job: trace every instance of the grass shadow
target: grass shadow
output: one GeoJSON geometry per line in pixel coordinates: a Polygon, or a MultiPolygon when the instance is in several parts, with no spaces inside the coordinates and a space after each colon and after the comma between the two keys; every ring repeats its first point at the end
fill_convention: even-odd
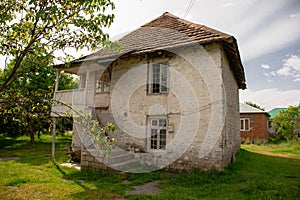
{"type": "MultiPolygon", "coordinates": [[[[65,171],[61,169],[60,165],[55,162],[53,164],[57,170],[58,171],[60,172],[64,179],[65,178],[69,178],[70,180],[70,175],[69,177],[65,171]]],[[[75,179],[74,180],[74,176],[72,179],[76,185],[80,186],[82,188],[86,191],[90,190],[87,188],[89,187],[87,187],[79,181],[75,179]]]]}
{"type": "MultiPolygon", "coordinates": [[[[36,139],[36,141],[34,144],[30,144],[29,138],[24,136],[16,138],[17,137],[6,137],[2,135],[0,137],[0,157],[4,157],[15,156],[22,157],[15,162],[26,163],[34,166],[47,164],[47,163],[51,162],[52,144],[51,139],[52,135],[42,135],[40,139],[36,139]]],[[[56,138],[56,147],[55,155],[58,162],[63,162],[67,161],[69,157],[65,154],[69,151],[69,147],[71,144],[71,136],[65,136],[63,137],[61,136],[56,138]]]]}
{"type": "Polygon", "coordinates": [[[90,170],[78,171],[80,170],[71,169],[67,167],[62,167],[55,163],[56,169],[62,174],[63,178],[67,180],[72,181],[77,185],[81,187],[83,191],[76,193],[72,195],[71,199],[110,199],[124,197],[126,189],[130,189],[131,187],[127,185],[122,183],[122,175],[117,173],[113,173],[98,171],[90,170]]]}
{"type": "Polygon", "coordinates": [[[7,150],[7,151],[11,150],[15,150],[23,148],[27,149],[30,144],[30,140],[29,142],[26,138],[20,139],[20,137],[15,137],[0,135],[0,150],[3,151],[7,150]]]}

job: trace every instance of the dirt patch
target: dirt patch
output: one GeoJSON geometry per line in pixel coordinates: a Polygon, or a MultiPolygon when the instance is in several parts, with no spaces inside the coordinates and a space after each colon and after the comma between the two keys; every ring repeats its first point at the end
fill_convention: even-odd
{"type": "Polygon", "coordinates": [[[155,180],[157,181],[150,182],[144,185],[138,186],[133,186],[134,188],[134,190],[126,191],[127,196],[128,195],[139,194],[146,194],[150,195],[157,194],[161,193],[162,191],[161,189],[157,188],[157,185],[162,181],[158,180],[155,180]]]}
{"type": "Polygon", "coordinates": [[[0,162],[5,161],[13,160],[17,160],[21,158],[22,157],[2,157],[1,159],[0,157],[0,162]]]}
{"type": "Polygon", "coordinates": [[[289,158],[300,159],[300,157],[295,157],[295,155],[291,154],[281,154],[273,153],[265,151],[252,151],[259,154],[260,154],[272,156],[279,157],[289,158]]]}

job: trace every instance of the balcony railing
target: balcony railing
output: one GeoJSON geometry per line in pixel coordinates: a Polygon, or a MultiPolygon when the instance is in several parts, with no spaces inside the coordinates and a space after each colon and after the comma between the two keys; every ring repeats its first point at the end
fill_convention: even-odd
{"type": "Polygon", "coordinates": [[[67,90],[57,91],[55,94],[55,100],[64,104],[73,105],[84,106],[86,102],[85,101],[85,93],[84,89],[78,89],[74,90],[67,90]]]}
{"type": "Polygon", "coordinates": [[[79,110],[84,111],[86,111],[92,107],[93,107],[94,93],[92,92],[88,92],[86,96],[86,91],[83,89],[76,89],[74,90],[63,90],[55,92],[54,100],[56,101],[52,107],[52,114],[53,116],[62,115],[66,115],[67,111],[72,113],[72,109],[79,110]],[[71,109],[67,106],[70,106],[73,108],[71,109]]]}
{"type": "Polygon", "coordinates": [[[95,93],[91,91],[87,92],[83,89],[77,89],[75,90],[63,90],[55,92],[54,100],[56,101],[52,107],[52,111],[54,116],[59,115],[65,115],[66,111],[72,111],[68,106],[64,106],[64,104],[71,106],[72,106],[73,109],[78,110],[86,111],[87,109],[96,108],[105,108],[109,106],[110,96],[108,92],[106,93],[95,93]]]}

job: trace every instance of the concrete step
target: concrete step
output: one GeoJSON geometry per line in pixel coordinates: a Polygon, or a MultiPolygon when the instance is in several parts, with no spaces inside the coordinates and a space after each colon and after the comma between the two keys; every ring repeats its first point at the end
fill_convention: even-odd
{"type": "Polygon", "coordinates": [[[109,155],[108,159],[107,164],[111,165],[112,164],[116,164],[121,163],[135,159],[134,158],[134,157],[133,153],[128,153],[130,152],[122,154],[114,155],[109,155]]]}
{"type": "Polygon", "coordinates": [[[148,165],[135,158],[130,160],[127,161],[114,164],[109,165],[109,166],[118,171],[124,172],[135,173],[141,173],[154,171],[159,169],[157,167],[148,165]]]}
{"type": "Polygon", "coordinates": [[[90,150],[91,155],[95,157],[98,161],[108,165],[113,164],[121,163],[126,161],[131,160],[134,158],[134,153],[125,151],[122,149],[118,148],[114,148],[111,152],[103,151],[100,150],[95,148],[90,150]],[[107,155],[108,153],[108,157],[107,155]]]}

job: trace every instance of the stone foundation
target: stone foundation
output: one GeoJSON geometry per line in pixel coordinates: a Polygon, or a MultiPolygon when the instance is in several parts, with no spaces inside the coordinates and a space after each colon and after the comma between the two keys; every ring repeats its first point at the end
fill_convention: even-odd
{"type": "Polygon", "coordinates": [[[102,171],[111,172],[115,172],[117,171],[100,162],[89,152],[87,150],[83,148],[81,152],[81,169],[84,170],[89,170],[102,171]]]}

